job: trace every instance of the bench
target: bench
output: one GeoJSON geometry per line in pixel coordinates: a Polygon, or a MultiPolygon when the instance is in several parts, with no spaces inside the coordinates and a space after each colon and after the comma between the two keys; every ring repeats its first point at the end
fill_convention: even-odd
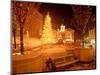
{"type": "MultiPolygon", "coordinates": [[[[55,57],[50,58],[52,63],[53,63],[55,64],[51,65],[51,68],[53,66],[54,67],[55,65],[56,70],[61,69],[59,68],[63,67],[67,68],[67,66],[71,65],[79,61],[79,59],[74,57],[74,55],[72,54],[67,54],[69,55],[59,56],[61,57],[57,57],[53,58],[55,57]]],[[[50,62],[49,64],[51,64],[50,62]]],[[[52,68],[52,69],[53,69],[54,68],[52,68]]]]}
{"type": "Polygon", "coordinates": [[[69,55],[58,57],[51,60],[55,63],[56,68],[62,67],[65,66],[72,64],[73,64],[79,61],[79,59],[75,58],[74,57],[72,54],[69,54],[69,55]]]}

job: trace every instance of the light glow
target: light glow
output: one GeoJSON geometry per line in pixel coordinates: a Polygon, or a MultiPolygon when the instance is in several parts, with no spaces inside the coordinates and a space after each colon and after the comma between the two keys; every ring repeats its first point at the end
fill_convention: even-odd
{"type": "Polygon", "coordinates": [[[42,45],[43,44],[48,44],[56,42],[54,41],[54,37],[53,32],[51,21],[51,18],[49,14],[49,11],[46,16],[44,22],[44,23],[43,27],[44,25],[43,30],[41,40],[42,45]]]}
{"type": "Polygon", "coordinates": [[[65,32],[65,27],[62,23],[61,26],[60,32],[65,32]]]}

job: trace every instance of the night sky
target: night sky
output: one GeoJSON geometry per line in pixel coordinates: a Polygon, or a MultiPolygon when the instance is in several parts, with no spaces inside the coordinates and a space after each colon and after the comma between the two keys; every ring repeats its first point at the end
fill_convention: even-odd
{"type": "MultiPolygon", "coordinates": [[[[63,4],[55,4],[51,3],[53,4],[49,3],[42,3],[40,6],[39,10],[43,15],[44,17],[49,10],[50,14],[51,18],[52,16],[52,20],[53,28],[58,29],[56,28],[61,27],[59,26],[63,23],[66,27],[67,29],[67,27],[72,28],[76,30],[74,26],[71,26],[71,23],[74,16],[74,12],[73,11],[72,6],[85,7],[89,7],[85,5],[77,5],[63,4]]],[[[92,14],[95,15],[96,15],[96,7],[94,6],[89,6],[91,9],[92,14]]]]}
{"type": "Polygon", "coordinates": [[[52,17],[52,21],[54,28],[56,28],[62,24],[62,23],[66,25],[69,24],[71,19],[72,19],[73,15],[73,11],[71,6],[70,5],[66,5],[60,4],[61,5],[57,4],[43,4],[40,6],[40,10],[39,11],[44,15],[46,15],[47,12],[50,12],[50,16],[52,17]]]}

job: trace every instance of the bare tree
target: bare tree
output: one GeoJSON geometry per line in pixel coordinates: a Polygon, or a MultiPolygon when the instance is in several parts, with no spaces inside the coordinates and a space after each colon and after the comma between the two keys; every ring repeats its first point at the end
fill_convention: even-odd
{"type": "Polygon", "coordinates": [[[14,47],[16,50],[16,33],[18,22],[17,20],[16,9],[14,2],[13,3],[11,10],[12,8],[12,16],[11,14],[12,18],[12,29],[13,35],[14,39],[13,37],[14,41],[14,47]]]}
{"type": "MultiPolygon", "coordinates": [[[[27,5],[28,7],[28,3],[18,1],[14,1],[12,2],[13,4],[14,9],[13,13],[14,13],[13,17],[15,16],[16,19],[13,24],[17,23],[15,22],[18,21],[18,23],[20,30],[20,48],[21,54],[24,54],[24,49],[23,36],[23,32],[24,24],[27,14],[28,10],[27,5]]],[[[15,31],[16,27],[15,26],[13,27],[14,31],[14,37],[15,35],[15,31]]],[[[13,19],[14,19],[15,18],[13,18],[13,19]]]]}
{"type": "MultiPolygon", "coordinates": [[[[75,29],[79,30],[77,31],[80,32],[81,35],[80,36],[81,40],[83,41],[85,36],[87,26],[92,13],[91,10],[92,9],[88,6],[79,6],[75,5],[77,6],[72,6],[72,7],[74,14],[74,19],[73,19],[76,25],[75,24],[75,29]]],[[[83,42],[83,43],[84,43],[85,42],[83,42]]],[[[84,48],[84,45],[83,46],[84,48]]]]}

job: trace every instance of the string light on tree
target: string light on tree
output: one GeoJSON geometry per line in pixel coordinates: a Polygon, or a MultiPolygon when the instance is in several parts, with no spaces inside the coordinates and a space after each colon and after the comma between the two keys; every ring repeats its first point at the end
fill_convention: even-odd
{"type": "Polygon", "coordinates": [[[54,41],[54,37],[52,27],[51,20],[51,16],[50,18],[49,11],[46,16],[44,21],[43,30],[42,34],[41,39],[42,44],[47,44],[55,42],[54,41]]]}

